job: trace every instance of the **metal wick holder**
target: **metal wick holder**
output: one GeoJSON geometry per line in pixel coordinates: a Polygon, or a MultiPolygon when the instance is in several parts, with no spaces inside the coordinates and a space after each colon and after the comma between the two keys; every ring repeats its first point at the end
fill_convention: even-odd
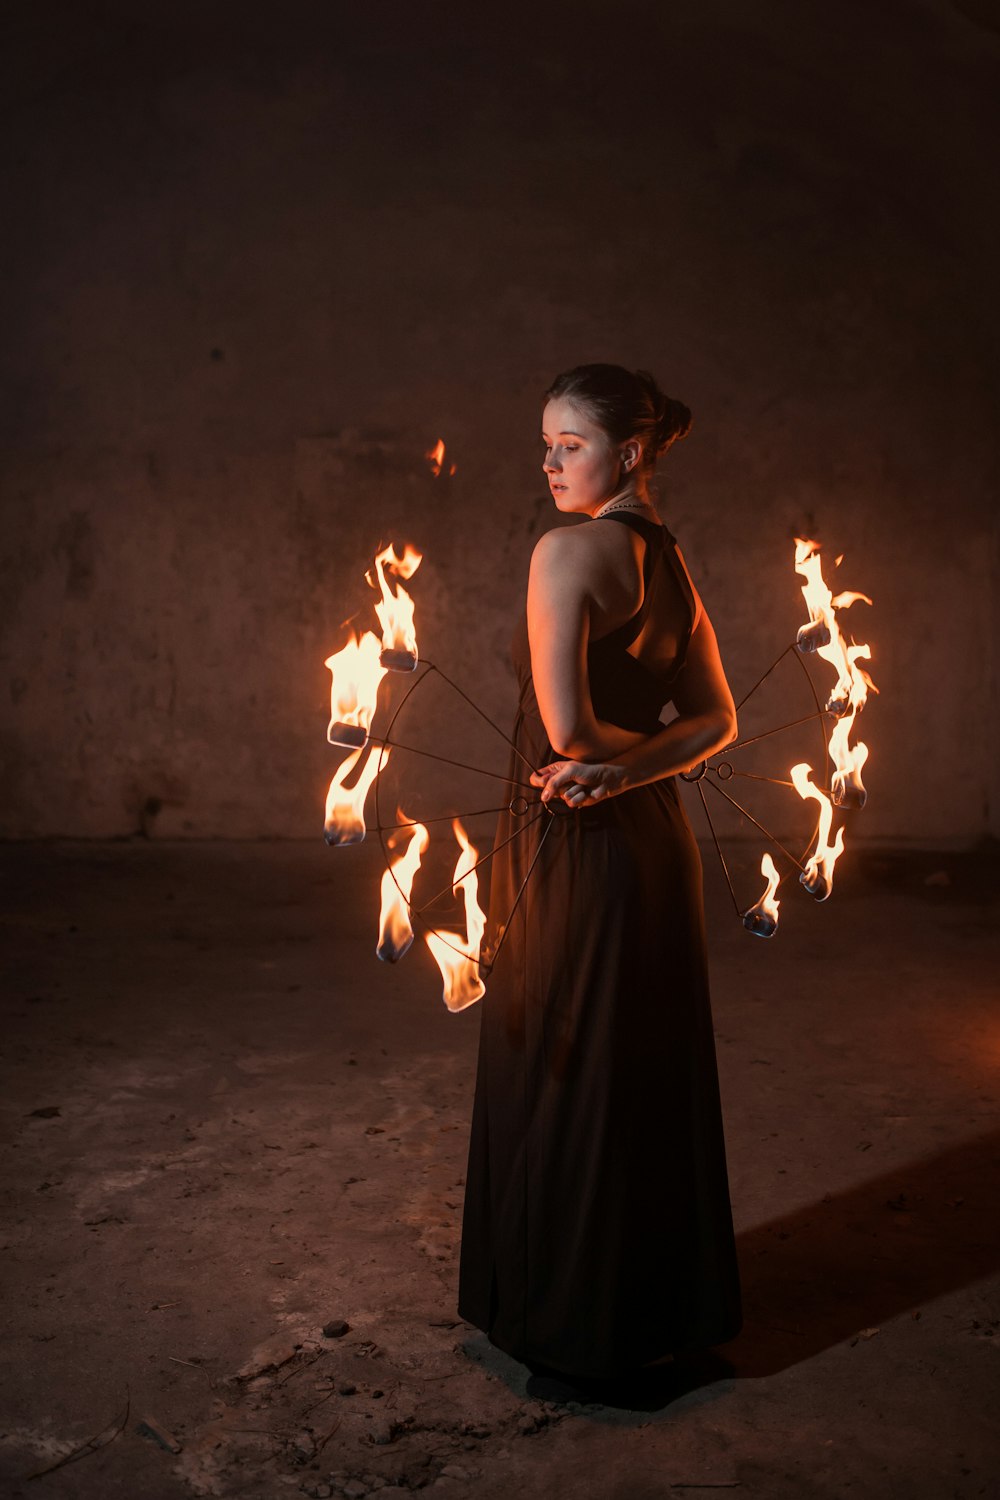
{"type": "Polygon", "coordinates": [[[366,744],[368,737],[367,731],[358,725],[336,721],[330,725],[327,734],[328,743],[348,748],[359,749],[366,744]]]}
{"type": "Polygon", "coordinates": [[[380,654],[380,665],[387,670],[398,672],[413,672],[418,664],[417,654],[402,648],[384,648],[380,654]]]}
{"type": "Polygon", "coordinates": [[[329,824],[324,826],[324,839],[327,845],[331,847],[349,846],[363,842],[365,838],[365,832],[354,827],[350,827],[345,831],[339,830],[335,824],[329,824]]]}
{"type": "Polygon", "coordinates": [[[799,875],[800,882],[806,891],[818,901],[825,901],[832,892],[832,881],[823,873],[822,869],[818,868],[814,872],[804,871],[799,875]]]}
{"type": "Polygon", "coordinates": [[[804,654],[813,653],[822,647],[830,644],[832,637],[829,628],[823,620],[819,619],[801,627],[797,633],[796,644],[799,651],[804,654]]]}
{"type": "Polygon", "coordinates": [[[742,922],[745,929],[756,936],[768,938],[773,936],[777,930],[778,919],[761,910],[751,908],[742,916],[742,922]]]}
{"type": "Polygon", "coordinates": [[[376,956],[380,961],[391,964],[397,963],[409,950],[413,942],[413,935],[412,930],[409,935],[400,945],[396,944],[388,934],[376,949],[376,956]]]}
{"type": "Polygon", "coordinates": [[[830,799],[834,805],[848,809],[860,810],[866,805],[867,791],[861,780],[860,772],[855,769],[848,773],[834,772],[831,781],[830,799]]]}

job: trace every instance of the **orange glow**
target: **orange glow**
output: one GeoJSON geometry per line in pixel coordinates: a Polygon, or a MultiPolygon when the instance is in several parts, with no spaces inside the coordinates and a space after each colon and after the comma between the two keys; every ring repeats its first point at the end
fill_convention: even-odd
{"type": "Polygon", "coordinates": [[[807,862],[800,879],[806,890],[818,900],[825,900],[831,894],[834,866],[844,847],[844,829],[838,827],[834,841],[830,842],[833,813],[833,806],[830,799],[811,779],[811,767],[804,762],[791,767],[790,775],[796,790],[803,799],[815,799],[820,805],[816,850],[807,862]]]}
{"type": "MultiPolygon", "coordinates": [[[[414,604],[412,598],[398,583],[394,590],[386,578],[387,568],[400,579],[410,579],[422,562],[422,554],[407,543],[400,558],[390,544],[375,557],[375,567],[381,598],[375,605],[375,610],[382,628],[382,649],[380,659],[384,667],[411,670],[416,666],[418,657],[414,618],[414,604]]],[[[369,584],[375,587],[370,572],[367,576],[369,584]]]]}
{"type": "MultiPolygon", "coordinates": [[[[406,849],[383,874],[381,886],[381,905],[377,957],[384,962],[395,963],[409,950],[414,936],[409,913],[409,908],[413,881],[429,843],[429,837],[426,826],[414,822],[410,828],[398,831],[407,841],[406,849]]],[[[399,821],[407,821],[403,812],[398,810],[399,821]]]]}
{"type": "Polygon", "coordinates": [[[324,829],[324,836],[328,844],[339,846],[360,843],[365,837],[364,805],[369,791],[376,777],[389,761],[390,751],[386,749],[371,749],[353,787],[347,788],[345,782],[358,765],[364,753],[363,746],[345,758],[332,779],[327,796],[324,829]]]}
{"type": "Polygon", "coordinates": [[[768,937],[773,936],[778,925],[780,903],[776,896],[780,877],[771,855],[765,851],[761,861],[761,873],[765,876],[767,883],[765,890],[760,899],[743,915],[743,925],[756,935],[768,937]]]}
{"type": "Polygon", "coordinates": [[[479,857],[477,851],[468,839],[460,820],[455,818],[453,828],[461,850],[453,878],[453,891],[456,896],[461,891],[464,900],[466,923],[466,936],[450,932],[427,932],[425,940],[441,972],[444,983],[443,999],[448,1009],[454,1012],[462,1010],[485,995],[485,986],[479,976],[478,965],[480,947],[486,924],[486,915],[478,901],[478,877],[474,869],[479,857]]]}
{"type": "Polygon", "coordinates": [[[373,632],[367,631],[359,638],[355,634],[341,651],[327,658],[325,665],[331,670],[331,716],[327,735],[329,742],[360,748],[364,746],[376,706],[378,690],[386,670],[380,663],[380,644],[373,632]]]}
{"type": "MultiPolygon", "coordinates": [[[[432,474],[436,477],[440,476],[443,468],[445,456],[445,443],[440,437],[434,447],[425,454],[425,458],[430,462],[432,474]]],[[[454,473],[454,465],[450,471],[454,473]]]]}

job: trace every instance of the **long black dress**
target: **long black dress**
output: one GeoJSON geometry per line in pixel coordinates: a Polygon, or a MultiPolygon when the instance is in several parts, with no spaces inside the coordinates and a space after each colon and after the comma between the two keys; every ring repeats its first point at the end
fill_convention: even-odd
{"type": "MultiPolygon", "coordinates": [[[[484,1001],[466,1186],[458,1312],[514,1358],[582,1376],[615,1377],[666,1354],[721,1343],[737,1335],[742,1319],[706,962],[700,857],[673,778],[668,777],[578,811],[556,803],[494,857],[485,953],[505,937],[484,1001]],[[522,894],[505,935],[501,928],[527,875],[522,894]]],[[[643,605],[633,620],[589,647],[589,682],[597,718],[634,730],[654,732],[682,665],[695,609],[690,587],[669,531],[626,511],[604,517],[632,526],[645,540],[643,605]],[[626,650],[643,628],[656,588],[681,589],[688,608],[688,628],[670,670],[655,676],[626,650]]],[[[534,768],[558,759],[547,741],[531,678],[526,620],[512,643],[521,696],[512,739],[534,768]]],[[[502,814],[497,845],[538,812],[502,814]]],[[[525,764],[512,754],[511,781],[526,780],[525,764]]]]}

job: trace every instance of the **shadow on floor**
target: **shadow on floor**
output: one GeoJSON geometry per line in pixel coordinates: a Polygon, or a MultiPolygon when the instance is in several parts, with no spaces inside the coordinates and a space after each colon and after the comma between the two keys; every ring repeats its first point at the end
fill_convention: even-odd
{"type": "Polygon", "coordinates": [[[1000,1196],[995,1192],[1000,1164],[1000,1131],[964,1142],[936,1155],[904,1166],[739,1235],[738,1246],[744,1297],[744,1329],[725,1349],[741,1377],[767,1376],[807,1359],[844,1340],[995,1272],[1000,1266],[1000,1196]]]}

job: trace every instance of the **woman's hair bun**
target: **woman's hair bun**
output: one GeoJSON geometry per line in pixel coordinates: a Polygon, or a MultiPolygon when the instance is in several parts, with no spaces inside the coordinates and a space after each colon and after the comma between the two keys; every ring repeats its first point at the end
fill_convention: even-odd
{"type": "Polygon", "coordinates": [[[692,416],[688,407],[681,401],[665,396],[663,400],[662,412],[658,413],[657,430],[658,443],[657,448],[658,453],[665,452],[674,442],[688,436],[692,423],[692,416]]]}
{"type": "Polygon", "coordinates": [[[685,404],[664,394],[651,374],[643,370],[636,370],[636,377],[648,393],[652,407],[654,420],[654,450],[658,456],[666,451],[674,442],[687,436],[692,424],[691,412],[685,404]]]}

